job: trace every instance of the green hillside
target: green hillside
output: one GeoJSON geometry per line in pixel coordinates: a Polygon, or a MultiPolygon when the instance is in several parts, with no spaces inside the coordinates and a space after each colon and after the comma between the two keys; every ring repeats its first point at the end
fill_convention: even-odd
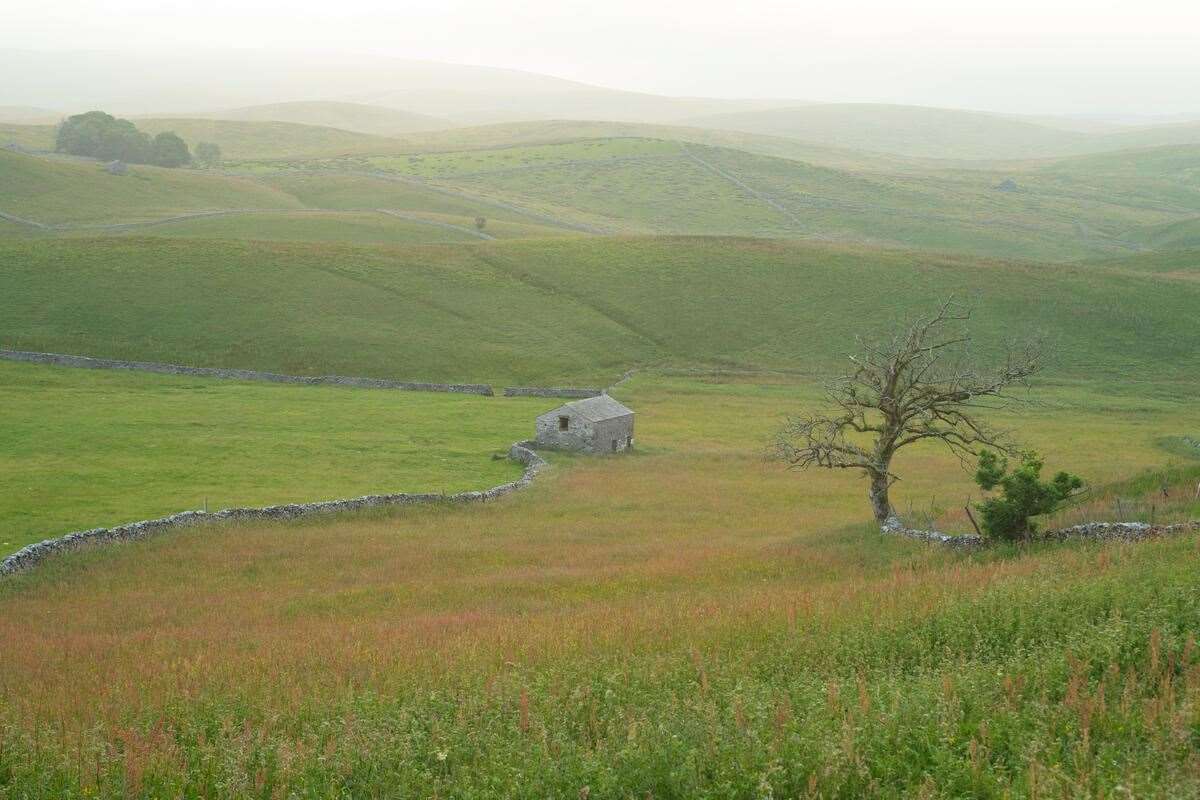
{"type": "Polygon", "coordinates": [[[1059,160],[1030,170],[1037,178],[1053,182],[1062,189],[1078,196],[1102,197],[1113,203],[1151,208],[1194,209],[1200,206],[1200,144],[1115,151],[1059,160]]]}
{"type": "Polygon", "coordinates": [[[55,127],[51,125],[39,125],[0,123],[0,147],[11,148],[14,144],[18,149],[31,150],[53,150],[55,142],[55,127]]]}
{"type": "Polygon", "coordinates": [[[1061,374],[1164,380],[1200,369],[1193,316],[1200,301],[1200,283],[1124,267],[1046,265],[845,246],[713,238],[586,238],[399,247],[138,239],[0,240],[0,346],[15,348],[313,374],[331,373],[430,380],[606,383],[632,366],[647,365],[758,367],[820,372],[833,367],[865,319],[882,326],[951,293],[980,307],[979,330],[986,341],[998,342],[1015,331],[1042,330],[1060,344],[1061,374]]]}
{"type": "Polygon", "coordinates": [[[1196,144],[1200,143],[1200,123],[1187,122],[1183,123],[1135,127],[1129,130],[1110,133],[1098,138],[1095,146],[1096,150],[1110,150],[1196,144]]]}
{"type": "Polygon", "coordinates": [[[698,127],[793,138],[814,144],[924,158],[985,160],[1039,158],[1136,148],[1200,143],[1200,125],[1193,123],[1136,127],[1125,130],[1065,124],[1062,120],[1049,121],[962,110],[895,105],[843,103],[819,104],[692,117],[683,122],[698,127]]]}
{"type": "Polygon", "coordinates": [[[1071,259],[1129,250],[1120,233],[1132,227],[1163,224],[1200,211],[1200,194],[1169,181],[1109,175],[1092,183],[1042,167],[1022,171],[910,168],[894,172],[836,169],[742,151],[652,139],[602,139],[403,157],[369,157],[343,162],[349,168],[383,170],[462,189],[612,231],[825,238],[1038,259],[1071,259]],[[1014,175],[1019,183],[1017,192],[997,190],[1014,175]]]}
{"type": "MultiPolygon", "coordinates": [[[[251,212],[188,219],[119,232],[124,235],[207,239],[324,242],[377,243],[384,244],[476,241],[481,238],[466,231],[390,216],[376,212],[305,211],[251,212]]],[[[458,225],[470,225],[470,220],[456,219],[458,225]]],[[[456,223],[447,221],[448,226],[456,223]]]]}
{"type": "Polygon", "coordinates": [[[1138,242],[1154,249],[1179,250],[1200,250],[1200,217],[1178,222],[1132,230],[1126,233],[1125,237],[1132,241],[1138,242]]]}
{"type": "Polygon", "coordinates": [[[54,125],[66,115],[59,111],[30,106],[0,105],[0,123],[6,124],[29,125],[54,125]]]}
{"type": "Polygon", "coordinates": [[[1114,272],[1123,270],[1141,273],[1157,273],[1160,278],[1187,280],[1191,281],[1200,280],[1200,245],[1191,249],[1147,253],[1121,258],[1106,259],[1093,262],[1095,266],[1114,272]]]}
{"type": "Polygon", "coordinates": [[[42,223],[119,223],[166,218],[176,214],[230,208],[256,208],[279,209],[297,207],[301,204],[293,197],[263,184],[243,179],[204,174],[189,170],[169,169],[141,165],[129,167],[126,175],[109,175],[99,163],[90,161],[49,159],[0,151],[0,210],[42,223]]]}
{"type": "Polygon", "coordinates": [[[174,131],[192,145],[202,141],[215,143],[221,148],[223,159],[306,157],[359,153],[390,152],[396,146],[389,138],[329,127],[276,121],[252,121],[182,118],[140,118],[135,121],[138,128],[152,134],[164,131],[174,131]]]}
{"type": "Polygon", "coordinates": [[[298,173],[281,173],[264,175],[261,179],[264,183],[290,194],[309,207],[342,210],[355,210],[380,208],[445,216],[469,220],[482,215],[490,221],[503,221],[522,226],[530,226],[536,235],[564,233],[563,229],[541,224],[527,215],[482,199],[441,191],[437,188],[403,180],[397,180],[388,175],[354,174],[329,172],[320,174],[298,173]]]}
{"type": "Polygon", "coordinates": [[[819,144],[908,156],[950,159],[1002,159],[1060,155],[1079,151],[1088,138],[1087,134],[1044,126],[1022,120],[989,113],[911,106],[871,104],[815,104],[798,107],[715,115],[688,119],[686,123],[697,127],[736,130],[751,133],[790,137],[819,144]]]}
{"type": "Polygon", "coordinates": [[[0,494],[0,558],[33,541],[75,530],[161,516],[187,509],[277,504],[395,492],[456,491],[483,488],[514,479],[521,471],[513,462],[492,460],[490,455],[527,434],[529,418],[547,406],[547,401],[524,400],[496,403],[482,397],[322,387],[299,387],[134,373],[66,369],[49,366],[0,362],[0,400],[6,412],[1,435],[0,482],[23,489],[0,494]]]}
{"type": "MultiPolygon", "coordinates": [[[[853,242],[1002,257],[1065,261],[1117,255],[1153,247],[1178,247],[1173,238],[1147,239],[1127,233],[1173,225],[1200,215],[1200,191],[1196,170],[1197,146],[1181,146],[971,168],[908,162],[890,168],[878,162],[834,167],[742,150],[659,138],[609,137],[441,151],[230,160],[223,171],[133,169],[127,177],[107,176],[96,163],[5,153],[0,168],[9,183],[0,211],[40,222],[94,226],[166,219],[186,212],[258,209],[374,212],[380,208],[472,227],[477,216],[512,225],[497,227],[497,235],[537,237],[573,233],[727,235],[853,242]]],[[[355,224],[338,233],[335,216],[312,215],[256,232],[247,219],[184,223],[161,231],[252,238],[312,240],[357,242],[446,241],[447,237],[367,235],[355,224]]],[[[256,129],[277,123],[231,123],[256,129]]]]}
{"type": "Polygon", "coordinates": [[[813,144],[786,137],[673,125],[604,121],[566,120],[535,120],[456,128],[451,130],[398,136],[395,152],[403,154],[445,152],[560,143],[609,138],[663,139],[715,146],[725,146],[756,153],[800,160],[833,167],[896,169],[928,161],[813,144]]]}

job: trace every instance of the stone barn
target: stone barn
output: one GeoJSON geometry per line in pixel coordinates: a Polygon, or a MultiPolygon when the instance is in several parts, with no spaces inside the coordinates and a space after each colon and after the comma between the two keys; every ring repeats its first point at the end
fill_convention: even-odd
{"type": "Polygon", "coordinates": [[[539,416],[536,421],[536,446],[550,449],[573,450],[597,454],[622,451],[632,447],[634,431],[634,412],[606,394],[570,402],[539,416]]]}

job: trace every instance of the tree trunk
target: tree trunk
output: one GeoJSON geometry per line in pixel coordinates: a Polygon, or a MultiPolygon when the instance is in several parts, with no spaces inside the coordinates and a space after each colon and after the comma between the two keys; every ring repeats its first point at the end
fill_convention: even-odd
{"type": "Polygon", "coordinates": [[[887,474],[872,473],[869,492],[869,497],[876,521],[881,526],[893,514],[889,498],[889,492],[890,480],[887,474]]]}

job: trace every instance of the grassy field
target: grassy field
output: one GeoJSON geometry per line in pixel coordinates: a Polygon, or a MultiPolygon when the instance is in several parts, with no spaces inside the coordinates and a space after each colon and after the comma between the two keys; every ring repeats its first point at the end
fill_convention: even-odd
{"type": "Polygon", "coordinates": [[[1137,261],[1060,266],[853,247],[740,239],[627,239],[584,237],[552,240],[393,247],[122,238],[0,241],[0,345],[11,348],[307,374],[339,374],[505,384],[566,381],[605,386],[630,367],[660,364],[799,370],[812,374],[832,367],[867,319],[878,329],[928,306],[931,297],[954,295],[979,307],[979,329],[994,342],[1015,331],[1042,331],[1056,343],[1063,374],[1129,381],[1185,379],[1200,369],[1191,314],[1200,302],[1200,283],[1188,278],[1183,255],[1172,270],[1137,269],[1137,261]]]}
{"type": "Polygon", "coordinates": [[[0,123],[0,145],[14,144],[19,147],[34,150],[53,150],[55,141],[55,128],[51,125],[29,125],[5,123],[0,123]]]}
{"type": "Polygon", "coordinates": [[[218,209],[247,208],[282,209],[301,206],[294,197],[257,182],[194,172],[146,166],[131,166],[127,175],[111,176],[96,161],[54,160],[0,151],[0,210],[42,223],[81,223],[102,224],[160,219],[183,213],[218,209]]]}
{"type": "Polygon", "coordinates": [[[174,131],[193,146],[198,142],[212,142],[220,147],[223,158],[240,159],[332,156],[356,153],[388,152],[396,146],[390,138],[328,127],[283,121],[168,118],[141,118],[134,121],[139,128],[153,135],[161,131],[174,131]]]}
{"type": "Polygon", "coordinates": [[[1084,133],[1053,128],[997,114],[912,106],[842,103],[838,104],[815,104],[786,108],[727,113],[689,119],[688,123],[697,127],[734,130],[767,135],[784,136],[814,143],[908,156],[950,159],[1001,159],[1059,155],[1079,152],[1090,137],[1084,133]]]}
{"type": "MultiPolygon", "coordinates": [[[[312,242],[344,242],[370,244],[394,244],[479,241],[479,237],[465,231],[454,230],[374,212],[305,211],[251,212],[191,219],[122,231],[124,235],[223,240],[246,240],[312,242]]],[[[449,224],[471,226],[471,219],[455,218],[449,224]]],[[[85,231],[81,235],[95,235],[85,231]]]]}
{"type": "MultiPolygon", "coordinates": [[[[366,156],[310,161],[240,163],[235,168],[263,173],[318,169],[356,173],[377,171],[489,197],[554,216],[620,232],[689,233],[840,239],[1013,257],[1068,260],[1138,248],[1139,244],[1123,241],[1122,232],[1134,227],[1169,224],[1200,211],[1200,195],[1188,170],[1190,148],[1166,148],[1171,152],[1121,153],[1048,163],[1028,162],[970,168],[930,165],[831,167],[735,149],[648,138],[605,138],[419,154],[366,156]],[[1016,178],[1017,191],[998,191],[1000,184],[1016,178]]],[[[343,187],[361,179],[343,177],[343,187]]]]}
{"type": "MultiPolygon", "coordinates": [[[[847,475],[789,473],[761,458],[763,444],[783,413],[814,402],[810,386],[763,375],[739,378],[638,377],[618,394],[638,410],[638,454],[592,461],[555,456],[553,469],[531,490],[485,508],[433,509],[356,516],[325,524],[260,525],[190,531],[59,559],[0,586],[0,635],[8,645],[0,666],[0,785],[23,797],[209,796],[690,797],[824,796],[1041,797],[1109,795],[1119,783],[1136,796],[1188,796],[1200,788],[1194,732],[1200,656],[1194,643],[1200,612],[1193,581],[1199,552],[1194,537],[1132,546],[1073,545],[962,555],[880,537],[866,528],[865,486],[847,475]]],[[[1070,466],[1097,485],[1177,460],[1175,493],[1200,472],[1156,443],[1196,423],[1188,395],[1108,394],[1091,383],[1041,388],[1042,404],[1007,418],[1057,466],[1070,466]]],[[[972,488],[949,454],[931,448],[905,454],[898,505],[959,507],[972,488]]]]}
{"type": "Polygon", "coordinates": [[[1142,228],[1126,232],[1126,238],[1142,243],[1152,248],[1168,250],[1180,250],[1185,249],[1200,250],[1200,218],[1142,228]]]}
{"type": "Polygon", "coordinates": [[[0,437],[0,480],[7,488],[0,498],[0,557],[32,541],[80,529],[144,519],[190,509],[301,502],[400,491],[458,491],[493,486],[521,474],[510,461],[493,461],[490,455],[531,434],[532,418],[554,401],[504,400],[425,393],[254,384],[118,372],[106,372],[0,362],[0,399],[6,414],[0,437]]]}
{"type": "MultiPolygon", "coordinates": [[[[720,146],[699,143],[685,130],[648,128],[680,139],[617,135],[578,139],[603,127],[506,128],[441,141],[441,149],[405,152],[384,137],[320,155],[274,123],[204,121],[205,125],[229,125],[271,150],[270,157],[227,157],[222,170],[167,170],[139,167],[123,178],[108,175],[92,163],[0,153],[0,178],[7,182],[0,210],[35,221],[87,227],[160,219],[186,212],[236,209],[369,211],[385,208],[426,215],[447,214],[471,221],[476,215],[519,225],[502,231],[501,237],[536,238],[565,231],[635,235],[735,235],[839,241],[1010,258],[1073,262],[1148,249],[1185,247],[1191,239],[1151,232],[1192,221],[1200,212],[1200,191],[1195,172],[1197,145],[1114,152],[1050,161],[975,164],[883,159],[839,150],[839,158],[809,162],[804,154],[733,139],[720,146]],[[535,142],[536,130],[549,139],[574,132],[577,138],[535,142]],[[474,146],[446,150],[452,140],[474,146]]],[[[258,235],[244,219],[231,234],[243,238],[357,242],[430,241],[428,236],[364,234],[361,224],[321,224],[314,215],[307,224],[265,225],[258,235]]],[[[183,227],[228,238],[228,222],[211,222],[183,227]]],[[[207,134],[180,130],[193,141],[207,134]]],[[[309,133],[324,129],[293,125],[309,133]]]]}
{"type": "Polygon", "coordinates": [[[684,120],[695,127],[740,131],[755,134],[789,137],[808,143],[912,157],[985,160],[1054,157],[1128,149],[1200,143],[1200,126],[1195,123],[1087,130],[1085,126],[1064,125],[1061,119],[1048,124],[1041,119],[953,109],[862,103],[819,104],[701,116],[684,120]]]}

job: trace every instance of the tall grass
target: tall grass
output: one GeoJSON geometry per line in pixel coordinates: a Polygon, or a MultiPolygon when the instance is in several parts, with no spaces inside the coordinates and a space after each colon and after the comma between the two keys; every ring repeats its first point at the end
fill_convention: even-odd
{"type": "MultiPolygon", "coordinates": [[[[331,521],[202,529],[59,559],[0,586],[0,789],[18,797],[579,797],[1040,797],[1189,795],[1200,789],[1196,707],[1200,662],[1194,638],[1200,619],[1194,576],[1200,554],[1194,536],[1130,545],[1073,544],[961,554],[883,537],[866,526],[865,487],[843,475],[787,473],[761,459],[761,444],[785,407],[813,402],[815,391],[780,380],[717,382],[638,376],[621,393],[639,412],[637,454],[597,460],[561,456],[534,489],[490,506],[356,515],[331,521]]],[[[1104,485],[1170,458],[1156,441],[1189,420],[1189,406],[1175,399],[1126,399],[1061,387],[1020,417],[1023,433],[1059,462],[1104,485]]],[[[970,481],[953,458],[931,448],[906,455],[897,500],[917,504],[969,492],[970,481]]]]}

